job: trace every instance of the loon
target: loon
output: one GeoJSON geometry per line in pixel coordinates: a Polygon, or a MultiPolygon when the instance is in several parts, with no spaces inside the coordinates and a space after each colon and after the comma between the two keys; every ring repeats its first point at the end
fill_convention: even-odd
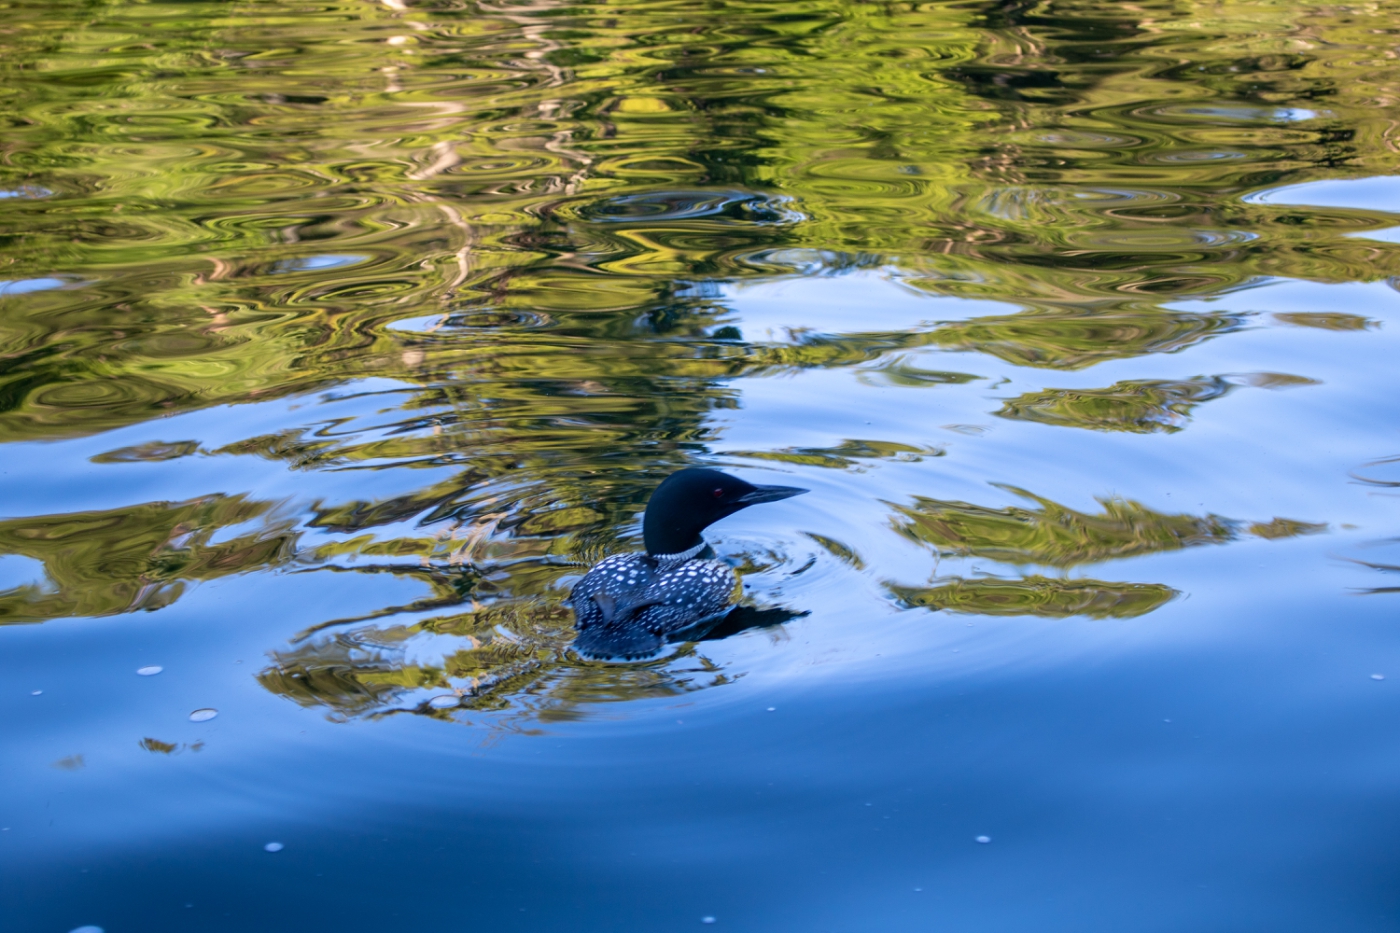
{"type": "Polygon", "coordinates": [[[578,634],[574,647],[586,656],[637,658],[658,652],[668,636],[720,618],[729,611],[738,579],[731,568],[718,560],[701,534],[706,527],[751,505],[782,500],[809,491],[798,487],[754,485],[714,469],[690,468],[677,471],[665,479],[648,500],[643,523],[645,552],[610,556],[593,567],[573,588],[568,599],[574,609],[578,634]]]}

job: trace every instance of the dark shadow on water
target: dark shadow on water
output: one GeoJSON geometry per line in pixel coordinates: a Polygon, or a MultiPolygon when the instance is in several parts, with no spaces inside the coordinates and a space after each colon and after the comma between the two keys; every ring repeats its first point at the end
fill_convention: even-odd
{"type": "Polygon", "coordinates": [[[605,625],[589,629],[578,636],[572,647],[585,657],[597,660],[619,659],[628,660],[646,658],[661,652],[666,644],[679,644],[721,640],[751,629],[772,628],[809,615],[809,611],[796,611],[780,607],[760,608],[741,604],[718,619],[702,623],[672,634],[666,638],[630,627],[612,628],[605,625]]]}
{"type": "Polygon", "coordinates": [[[718,641],[751,630],[773,628],[810,615],[810,610],[792,610],[782,607],[761,608],[749,606],[739,606],[734,609],[714,627],[697,639],[699,641],[718,641]]]}

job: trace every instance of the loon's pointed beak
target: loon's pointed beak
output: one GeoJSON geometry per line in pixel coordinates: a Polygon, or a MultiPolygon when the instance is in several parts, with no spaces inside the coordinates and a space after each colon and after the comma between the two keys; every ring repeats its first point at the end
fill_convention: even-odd
{"type": "Polygon", "coordinates": [[[805,493],[810,490],[797,487],[775,486],[757,486],[750,492],[740,497],[736,501],[746,506],[777,501],[805,493]]]}

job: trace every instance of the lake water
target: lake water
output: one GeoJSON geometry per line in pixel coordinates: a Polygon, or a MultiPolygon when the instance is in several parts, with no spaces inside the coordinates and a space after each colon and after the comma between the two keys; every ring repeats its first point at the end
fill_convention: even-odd
{"type": "Polygon", "coordinates": [[[1400,3],[953,3],[370,0],[101,3],[17,0],[0,23],[0,695],[0,909],[12,933],[340,930],[895,933],[906,931],[1392,931],[1400,928],[1400,422],[1400,3]],[[744,607],[707,637],[631,663],[574,654],[567,590],[602,555],[640,548],[640,512],[656,483],[685,464],[812,490],[714,525],[709,539],[745,579],[744,607]]]}

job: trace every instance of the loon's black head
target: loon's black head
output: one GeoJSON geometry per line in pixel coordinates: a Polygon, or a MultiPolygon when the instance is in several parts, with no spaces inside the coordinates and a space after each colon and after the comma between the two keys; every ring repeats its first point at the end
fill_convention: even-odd
{"type": "Polygon", "coordinates": [[[702,544],[701,532],[710,525],[751,505],[776,501],[807,492],[802,488],[782,486],[757,486],[717,470],[690,468],[671,474],[653,493],[647,505],[644,518],[644,542],[649,555],[677,554],[702,544]]]}

